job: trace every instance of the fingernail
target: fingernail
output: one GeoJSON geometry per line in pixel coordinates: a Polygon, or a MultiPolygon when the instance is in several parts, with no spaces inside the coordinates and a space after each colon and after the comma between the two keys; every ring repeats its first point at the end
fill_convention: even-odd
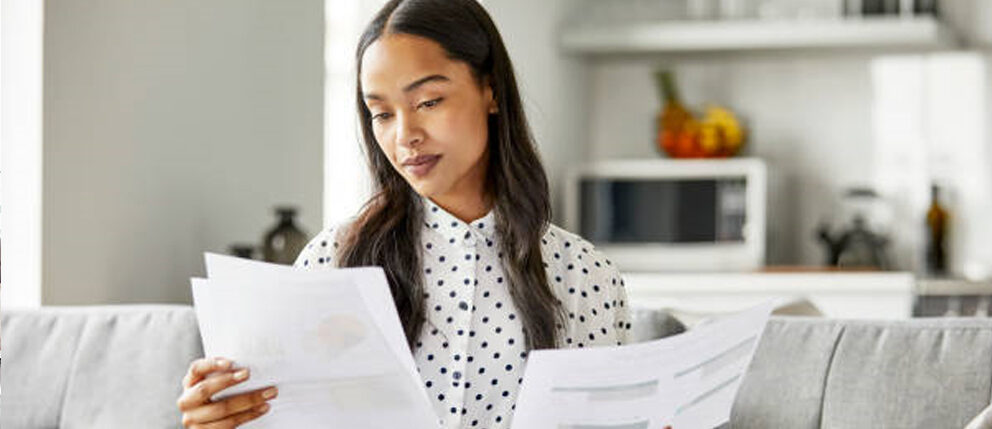
{"type": "Polygon", "coordinates": [[[276,388],[271,388],[264,391],[263,390],[262,396],[267,399],[270,399],[276,396],[277,390],[276,388]]]}
{"type": "Polygon", "coordinates": [[[269,404],[263,404],[255,408],[259,411],[257,412],[263,413],[267,412],[269,409],[269,404]]]}
{"type": "Polygon", "coordinates": [[[237,380],[243,380],[247,378],[248,374],[248,370],[246,369],[242,369],[234,373],[234,379],[237,380]]]}

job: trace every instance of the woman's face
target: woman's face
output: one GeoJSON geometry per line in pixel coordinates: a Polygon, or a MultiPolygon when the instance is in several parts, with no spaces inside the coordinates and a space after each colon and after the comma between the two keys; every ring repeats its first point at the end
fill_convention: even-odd
{"type": "Polygon", "coordinates": [[[405,34],[383,35],[369,46],[362,59],[360,78],[364,101],[371,114],[371,124],[377,143],[392,165],[419,194],[436,200],[454,200],[479,197],[483,191],[488,160],[488,115],[497,109],[488,80],[478,83],[467,63],[449,59],[441,45],[429,39],[405,34]]]}

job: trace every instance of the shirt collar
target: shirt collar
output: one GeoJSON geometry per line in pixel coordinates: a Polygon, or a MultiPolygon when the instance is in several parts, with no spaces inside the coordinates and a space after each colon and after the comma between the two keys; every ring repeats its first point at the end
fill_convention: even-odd
{"type": "Polygon", "coordinates": [[[429,229],[437,232],[451,241],[468,240],[473,237],[489,240],[493,240],[495,229],[495,214],[493,208],[484,216],[469,223],[462,221],[426,197],[421,196],[425,213],[425,226],[429,229]]]}

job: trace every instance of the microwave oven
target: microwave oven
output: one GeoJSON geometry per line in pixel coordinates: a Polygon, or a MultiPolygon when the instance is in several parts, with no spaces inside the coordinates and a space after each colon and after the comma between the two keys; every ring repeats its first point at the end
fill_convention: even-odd
{"type": "Polygon", "coordinates": [[[687,272],[753,271],[761,268],[765,261],[765,252],[767,167],[762,160],[751,158],[734,159],[648,160],[618,160],[593,163],[568,171],[565,192],[566,229],[577,233],[594,244],[624,271],[687,272]]]}

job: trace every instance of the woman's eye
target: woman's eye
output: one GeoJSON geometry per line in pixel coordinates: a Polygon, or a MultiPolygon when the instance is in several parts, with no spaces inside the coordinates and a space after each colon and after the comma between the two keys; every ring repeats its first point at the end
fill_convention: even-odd
{"type": "Polygon", "coordinates": [[[374,121],[379,121],[387,119],[389,115],[389,113],[382,113],[372,116],[371,120],[374,121]]]}
{"type": "Polygon", "coordinates": [[[420,104],[421,107],[425,107],[430,108],[434,107],[442,101],[442,98],[436,98],[438,99],[429,100],[424,102],[420,104]]]}

